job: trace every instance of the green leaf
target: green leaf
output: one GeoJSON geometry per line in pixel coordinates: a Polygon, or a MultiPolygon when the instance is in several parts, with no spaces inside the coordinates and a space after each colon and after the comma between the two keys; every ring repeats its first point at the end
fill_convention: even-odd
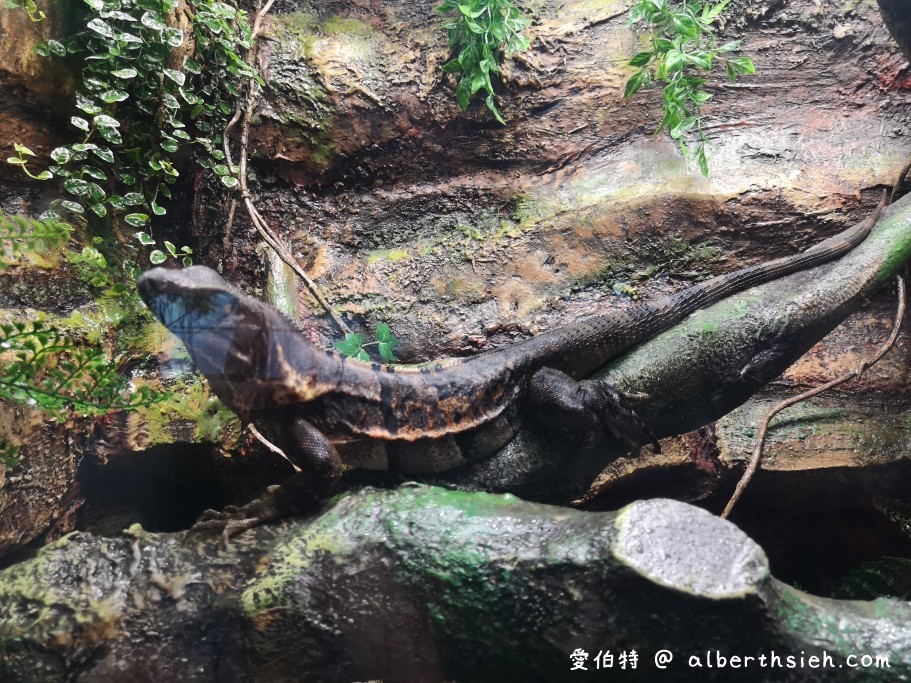
{"type": "Polygon", "coordinates": [[[447,73],[457,73],[462,71],[462,66],[458,58],[455,58],[441,66],[441,70],[447,73]]]}
{"type": "Polygon", "coordinates": [[[48,40],[46,44],[48,50],[51,54],[55,56],[62,57],[66,56],[67,51],[65,46],[60,42],[56,40],[48,40]]]}
{"type": "Polygon", "coordinates": [[[92,150],[94,154],[100,158],[104,161],[108,163],[114,163],[114,156],[110,149],[106,147],[97,147],[92,150]]]}
{"type": "Polygon", "coordinates": [[[149,215],[142,213],[131,213],[123,217],[126,223],[134,227],[141,227],[147,224],[149,220],[149,215]]]}
{"type": "Polygon", "coordinates": [[[64,181],[64,187],[67,191],[76,196],[84,196],[89,194],[89,186],[88,182],[80,179],[71,178],[64,181]]]}
{"type": "Polygon", "coordinates": [[[102,170],[92,166],[88,165],[83,165],[81,169],[84,175],[88,175],[98,180],[107,180],[107,176],[102,170]]]}
{"type": "Polygon", "coordinates": [[[87,28],[105,37],[110,38],[114,37],[114,30],[107,22],[97,18],[92,20],[87,24],[87,28]]]}
{"type": "Polygon", "coordinates": [[[134,233],[134,235],[140,243],[141,245],[146,246],[151,245],[155,243],[154,239],[147,232],[141,231],[134,233]]]}
{"type": "Polygon", "coordinates": [[[513,53],[525,51],[530,45],[530,39],[524,36],[518,35],[512,38],[508,43],[506,47],[506,52],[513,53]]]}
{"type": "Polygon", "coordinates": [[[162,69],[162,73],[171,80],[176,83],[180,86],[184,85],[186,78],[185,74],[179,71],[171,69],[166,68],[162,69]]]}
{"type": "Polygon", "coordinates": [[[356,333],[346,333],[344,341],[338,341],[333,343],[334,348],[347,357],[359,357],[360,353],[366,355],[363,350],[363,335],[356,333]]]}
{"type": "Polygon", "coordinates": [[[69,211],[75,213],[79,214],[83,214],[84,210],[82,205],[76,202],[69,200],[60,200],[60,206],[69,211]]]}
{"type": "Polygon", "coordinates": [[[386,323],[380,322],[377,326],[377,331],[376,335],[380,354],[382,358],[388,362],[392,362],[395,360],[393,352],[393,348],[399,344],[399,340],[394,337],[386,323]]]}
{"type": "Polygon", "coordinates": [[[398,341],[391,333],[389,326],[384,322],[378,322],[376,336],[378,341],[391,344],[393,346],[397,345],[398,341]]]}
{"type": "Polygon", "coordinates": [[[124,32],[116,33],[116,40],[120,41],[124,43],[138,44],[142,44],[143,40],[138,36],[128,32],[124,32]]]}
{"type": "Polygon", "coordinates": [[[671,13],[671,21],[676,31],[686,37],[695,38],[699,35],[700,30],[697,23],[689,15],[681,13],[671,13]]]}
{"type": "Polygon", "coordinates": [[[151,252],[149,257],[150,261],[153,265],[159,265],[167,260],[167,256],[160,250],[156,249],[151,252]]]}
{"type": "Polygon", "coordinates": [[[122,201],[124,205],[131,206],[137,206],[144,205],[145,201],[143,195],[138,192],[129,192],[122,197],[122,201]]]}
{"type": "Polygon", "coordinates": [[[50,155],[53,160],[57,163],[63,165],[70,161],[71,157],[70,151],[67,147],[63,146],[53,149],[50,155]]]}
{"type": "Polygon", "coordinates": [[[101,99],[106,103],[109,104],[126,100],[130,96],[124,91],[114,89],[116,90],[110,90],[100,94],[101,99]]]}
{"type": "Polygon", "coordinates": [[[92,100],[79,93],[76,98],[76,103],[77,107],[90,116],[100,113],[103,110],[92,100]]]}
{"type": "Polygon", "coordinates": [[[154,201],[150,201],[150,206],[153,214],[157,216],[166,215],[166,209],[162,207],[154,201]]]}
{"type": "Polygon", "coordinates": [[[224,186],[230,189],[236,188],[239,182],[238,179],[232,176],[220,176],[220,180],[224,186]]]}
{"type": "Polygon", "coordinates": [[[147,11],[140,17],[140,22],[145,26],[156,31],[163,31],[168,27],[160,13],[151,11],[147,11]]]}
{"type": "Polygon", "coordinates": [[[35,156],[34,152],[25,146],[18,143],[14,143],[14,147],[15,151],[21,155],[35,156]]]}
{"type": "Polygon", "coordinates": [[[723,0],[719,4],[711,8],[706,15],[706,19],[710,22],[719,16],[726,6],[730,0],[723,0]]]}
{"type": "Polygon", "coordinates": [[[118,78],[125,79],[130,79],[134,78],[138,75],[138,71],[131,67],[129,68],[119,69],[109,72],[114,76],[118,78]]]}
{"type": "Polygon", "coordinates": [[[102,114],[93,117],[93,122],[96,126],[108,128],[117,128],[121,126],[120,122],[116,119],[112,117],[107,115],[102,114]]]}
{"type": "Polygon", "coordinates": [[[670,134],[673,139],[678,139],[685,133],[692,129],[698,120],[694,115],[681,120],[677,125],[672,127],[670,131],[670,134]]]}
{"type": "Polygon", "coordinates": [[[630,78],[627,82],[624,94],[624,98],[629,98],[634,94],[644,85],[646,85],[649,74],[647,70],[643,69],[630,78]]]}
{"type": "Polygon", "coordinates": [[[467,110],[471,94],[471,83],[467,77],[463,77],[458,84],[456,91],[456,99],[459,106],[462,111],[467,110]]]}
{"type": "Polygon", "coordinates": [[[711,70],[712,57],[708,52],[702,51],[696,51],[687,54],[687,60],[700,68],[707,70],[711,70]]]}
{"type": "Polygon", "coordinates": [[[491,112],[494,116],[497,121],[503,125],[506,125],[506,123],[500,114],[496,106],[495,100],[493,94],[489,94],[486,98],[485,102],[487,107],[491,112]]]}
{"type": "Polygon", "coordinates": [[[107,215],[107,209],[104,204],[99,202],[100,203],[91,204],[90,209],[97,215],[102,218],[107,215]]]}
{"type": "Polygon", "coordinates": [[[717,47],[717,52],[729,52],[738,49],[743,42],[743,39],[739,39],[730,42],[718,48],[717,47]]]}
{"type": "Polygon", "coordinates": [[[69,121],[80,130],[88,132],[89,128],[89,122],[84,119],[77,116],[73,116],[69,121]]]}
{"type": "Polygon", "coordinates": [[[470,83],[470,92],[472,96],[479,90],[485,86],[488,78],[483,71],[478,71],[473,74],[470,83]]]}
{"type": "Polygon", "coordinates": [[[101,187],[101,186],[94,182],[90,182],[88,185],[88,190],[89,197],[92,202],[98,203],[104,200],[106,196],[105,191],[101,187]]]}
{"type": "Polygon", "coordinates": [[[184,43],[184,36],[181,30],[171,27],[164,30],[164,37],[167,45],[172,48],[179,47],[184,43]]]}
{"type": "Polygon", "coordinates": [[[730,82],[736,82],[736,78],[737,74],[733,66],[729,63],[727,63],[726,66],[727,75],[730,82]]]}
{"type": "Polygon", "coordinates": [[[755,73],[755,66],[749,57],[736,57],[728,59],[728,66],[733,68],[738,74],[751,74],[755,73]]]}
{"type": "Polygon", "coordinates": [[[701,172],[704,177],[709,177],[709,171],[708,164],[705,153],[705,146],[701,144],[698,150],[697,149],[696,158],[701,172]]]}
{"type": "Polygon", "coordinates": [[[122,136],[116,128],[99,127],[97,130],[101,137],[113,144],[122,144],[122,136]]]}
{"type": "Polygon", "coordinates": [[[687,60],[686,54],[676,49],[667,53],[664,60],[664,68],[667,73],[672,73],[681,70],[686,66],[687,60]]]}
{"type": "Polygon", "coordinates": [[[13,165],[23,166],[23,167],[27,165],[28,161],[25,159],[17,157],[7,157],[7,163],[13,165]]]}
{"type": "Polygon", "coordinates": [[[646,52],[641,52],[635,55],[628,63],[629,66],[638,67],[642,67],[646,65],[652,58],[656,53],[653,51],[648,51],[646,52]]]}

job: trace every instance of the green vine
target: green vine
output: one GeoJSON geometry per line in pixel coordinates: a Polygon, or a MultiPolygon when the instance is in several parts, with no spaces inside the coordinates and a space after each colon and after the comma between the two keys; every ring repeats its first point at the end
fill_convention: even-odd
{"type": "MultiPolygon", "coordinates": [[[[187,35],[173,24],[178,0],[84,0],[88,10],[84,17],[85,29],[64,40],[49,40],[35,48],[41,56],[83,57],[82,77],[75,103],[80,112],[69,120],[82,138],[77,142],[57,148],[51,152],[52,166],[38,175],[27,170],[28,156],[35,156],[21,145],[15,146],[18,156],[7,159],[35,179],[61,178],[69,198],[57,200],[43,217],[60,219],[60,209],[79,214],[90,211],[101,219],[113,214],[135,229],[148,227],[152,216],[162,216],[178,174],[174,156],[189,144],[201,152],[196,158],[203,167],[211,169],[226,187],[236,187],[235,170],[223,165],[222,135],[241,85],[257,75],[239,54],[251,45],[252,37],[244,12],[225,3],[212,0],[192,0],[186,4],[192,27],[192,53],[181,55],[176,51],[187,47],[187,35]]],[[[190,247],[173,248],[166,246],[149,254],[153,264],[172,258],[190,262],[190,247]]],[[[156,242],[146,229],[134,233],[142,247],[156,242]]]]}
{"type": "Polygon", "coordinates": [[[462,111],[466,110],[472,98],[482,90],[486,93],[485,104],[500,124],[506,125],[496,105],[491,75],[500,74],[500,65],[503,55],[526,50],[531,41],[520,33],[532,23],[519,9],[508,0],[445,0],[435,10],[442,13],[456,13],[456,18],[443,24],[448,33],[450,49],[459,51],[457,56],[440,67],[445,73],[462,74],[456,89],[456,99],[462,111]]]}
{"type": "Polygon", "coordinates": [[[629,65],[640,69],[627,82],[624,97],[629,98],[639,90],[648,87],[653,80],[665,83],[662,101],[664,116],[655,134],[667,129],[672,139],[676,140],[684,156],[691,156],[685,137],[695,129],[700,142],[694,155],[703,175],[707,176],[709,171],[705,150],[706,137],[702,129],[701,106],[713,96],[702,88],[708,79],[695,75],[697,71],[710,72],[714,62],[724,62],[730,82],[735,82],[738,75],[755,73],[755,67],[748,57],[723,56],[738,49],[743,40],[736,40],[717,47],[713,26],[730,0],[723,0],[717,4],[684,0],[674,3],[667,0],[638,0],[632,9],[628,24],[633,25],[642,22],[644,29],[650,32],[650,49],[639,53],[630,60],[629,65]]]}
{"type": "Polygon", "coordinates": [[[46,14],[40,10],[34,0],[5,0],[5,5],[7,9],[24,8],[28,14],[29,18],[35,23],[42,21],[46,18],[46,14]]]}

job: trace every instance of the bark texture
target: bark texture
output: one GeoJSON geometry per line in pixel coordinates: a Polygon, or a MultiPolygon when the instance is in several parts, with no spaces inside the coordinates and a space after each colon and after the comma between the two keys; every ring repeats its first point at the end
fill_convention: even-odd
{"type": "Polygon", "coordinates": [[[531,504],[512,498],[413,486],[388,492],[366,489],[346,496],[318,517],[251,532],[228,552],[217,552],[212,541],[133,531],[126,536],[106,539],[86,534],[72,535],[43,550],[36,558],[0,572],[0,665],[5,676],[36,681],[178,680],[193,681],[405,680],[542,681],[571,680],[572,652],[583,650],[589,676],[629,675],[636,680],[730,680],[730,671],[693,660],[710,656],[778,655],[779,667],[754,665],[737,672],[740,680],[839,680],[901,680],[911,675],[911,607],[894,601],[851,603],[814,598],[772,579],[763,550],[732,525],[696,508],[671,500],[640,501],[616,513],[587,513],[531,504]],[[888,658],[889,668],[849,668],[864,655],[888,658]],[[618,655],[636,651],[637,669],[620,671],[618,655]],[[614,669],[596,670],[594,661],[607,651],[614,653],[614,669]],[[674,658],[660,671],[653,662],[658,650],[669,650],[674,658]],[[828,671],[803,663],[825,654],[832,662],[828,671]]]}

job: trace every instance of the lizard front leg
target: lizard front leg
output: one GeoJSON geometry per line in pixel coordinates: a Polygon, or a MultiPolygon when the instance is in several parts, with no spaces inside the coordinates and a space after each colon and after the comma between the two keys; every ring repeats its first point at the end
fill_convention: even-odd
{"type": "Polygon", "coordinates": [[[660,447],[653,433],[630,406],[636,399],[614,389],[606,382],[599,380],[576,380],[559,370],[545,367],[535,372],[530,381],[528,410],[552,429],[566,429],[582,431],[606,428],[616,437],[637,450],[648,443],[655,452],[660,452],[660,447]]]}
{"type": "Polygon", "coordinates": [[[341,476],[344,468],[338,453],[335,448],[319,430],[299,415],[279,414],[272,423],[280,445],[287,455],[305,469],[294,474],[281,484],[268,487],[262,496],[242,506],[227,506],[224,511],[206,510],[190,531],[221,531],[224,546],[228,544],[231,536],[266,522],[314,510],[326,499],[341,476]]]}

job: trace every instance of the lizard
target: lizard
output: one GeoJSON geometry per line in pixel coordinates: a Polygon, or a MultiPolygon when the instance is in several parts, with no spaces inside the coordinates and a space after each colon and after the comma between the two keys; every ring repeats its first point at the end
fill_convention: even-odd
{"type": "MultiPolygon", "coordinates": [[[[528,417],[549,429],[579,432],[605,430],[634,450],[648,443],[656,452],[661,447],[630,405],[642,398],[620,394],[606,382],[584,378],[615,357],[700,309],[739,291],[839,257],[864,240],[884,207],[884,199],[870,217],[830,240],[807,251],[719,275],[658,300],[580,320],[515,345],[466,358],[413,367],[362,362],[313,345],[279,312],[228,283],[205,265],[178,270],[154,267],[136,281],[141,297],[157,318],[183,341],[195,363],[216,394],[246,424],[253,423],[304,469],[281,486],[286,496],[324,498],[344,472],[345,465],[428,476],[483,459],[506,446],[528,417]]],[[[226,535],[278,516],[272,504],[237,511],[238,520],[217,520],[226,535]]]]}

